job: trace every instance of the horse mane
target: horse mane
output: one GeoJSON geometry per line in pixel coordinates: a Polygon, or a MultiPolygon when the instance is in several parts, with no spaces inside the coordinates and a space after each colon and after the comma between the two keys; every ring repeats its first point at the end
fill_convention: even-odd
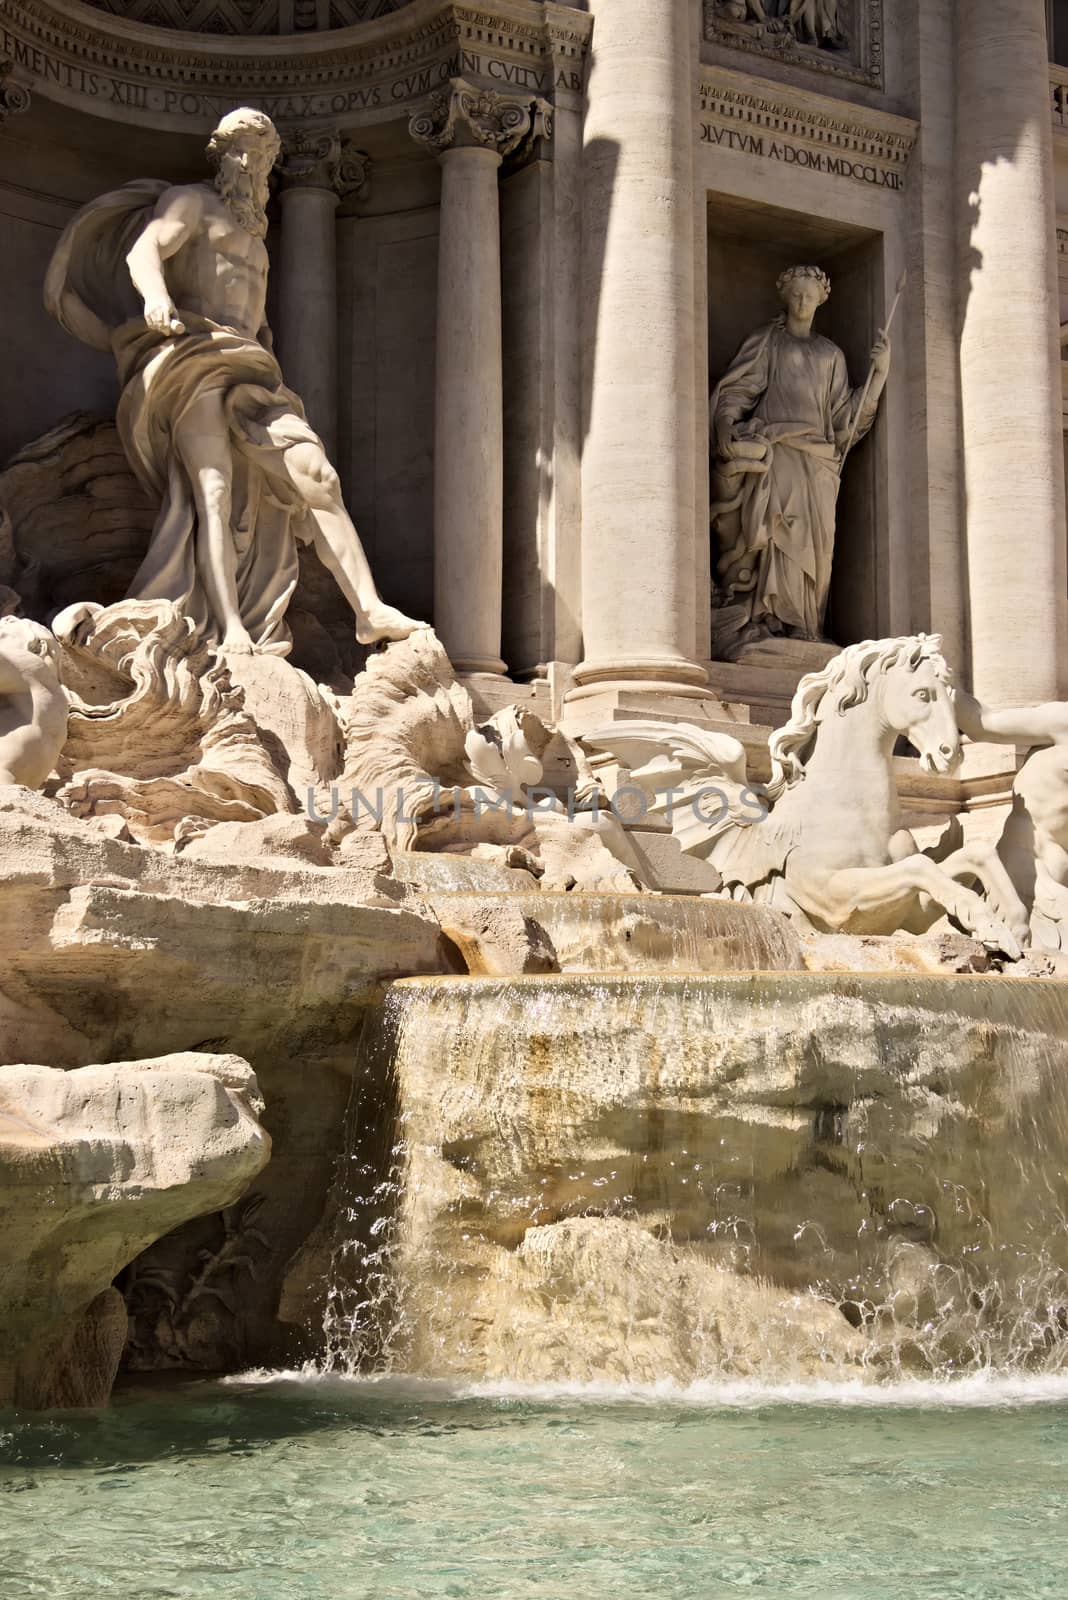
{"type": "Polygon", "coordinates": [[[952,681],[952,672],[942,653],[942,636],[920,634],[891,640],[866,641],[848,646],[823,669],[803,677],[794,696],[789,722],[774,732],[769,741],[772,773],[765,792],[771,803],[803,778],[820,723],[830,714],[842,714],[867,700],[874,677],[904,663],[914,670],[925,660],[932,662],[939,680],[947,684],[952,681]]]}

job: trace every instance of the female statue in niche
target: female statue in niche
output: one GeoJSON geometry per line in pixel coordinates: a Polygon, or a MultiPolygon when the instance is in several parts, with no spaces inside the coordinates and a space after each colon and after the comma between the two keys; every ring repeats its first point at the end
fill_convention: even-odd
{"type": "Polygon", "coordinates": [[[810,641],[822,639],[831,575],[841,469],[847,452],[873,425],[890,365],[890,340],[881,332],[872,351],[871,373],[862,388],[851,388],[843,351],[811,328],[815,312],[830,296],[830,279],[816,266],[794,266],[781,275],[777,285],[785,312],[746,339],[710,399],[713,462],[711,519],[718,540],[717,654],[730,656],[745,644],[779,634],[810,641]]]}

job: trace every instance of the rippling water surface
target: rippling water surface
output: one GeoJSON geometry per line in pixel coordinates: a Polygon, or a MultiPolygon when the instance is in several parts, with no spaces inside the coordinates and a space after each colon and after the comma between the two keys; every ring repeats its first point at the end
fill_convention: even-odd
{"type": "Polygon", "coordinates": [[[699,1600],[738,1595],[856,1600],[1062,1600],[1068,1586],[1068,1381],[998,1379],[877,1389],[835,1386],[774,1389],[733,1384],[677,1393],[462,1391],[424,1385],[271,1377],[122,1391],[108,1412],[0,1417],[0,1594],[7,1600],[33,1597],[212,1600],[389,1600],[477,1596],[492,1600],[617,1600],[652,1595],[699,1600]]]}

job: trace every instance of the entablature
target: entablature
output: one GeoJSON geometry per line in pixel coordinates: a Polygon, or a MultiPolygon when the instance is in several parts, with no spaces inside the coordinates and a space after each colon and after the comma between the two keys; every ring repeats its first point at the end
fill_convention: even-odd
{"type": "Polygon", "coordinates": [[[591,17],[550,0],[495,0],[492,9],[460,0],[417,0],[390,15],[329,33],[240,39],[210,35],[184,35],[102,14],[76,0],[6,0],[0,31],[0,59],[10,59],[19,84],[34,93],[113,120],[185,132],[209,132],[221,115],[239,103],[259,107],[281,124],[322,122],[346,128],[408,116],[435,91],[457,76],[496,90],[577,104],[584,88],[584,58],[592,26],[591,17]]]}

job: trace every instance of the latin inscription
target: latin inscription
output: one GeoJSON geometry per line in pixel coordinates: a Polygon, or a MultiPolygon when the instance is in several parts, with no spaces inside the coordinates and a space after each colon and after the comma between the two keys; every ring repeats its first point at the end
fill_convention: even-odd
{"type": "MultiPolygon", "coordinates": [[[[416,101],[430,94],[456,76],[479,76],[497,80],[502,86],[544,94],[555,87],[579,92],[582,87],[582,73],[572,70],[542,71],[463,50],[449,58],[386,82],[340,90],[282,95],[247,94],[244,102],[283,122],[318,117],[341,117],[348,113],[416,101]]],[[[216,119],[234,106],[234,92],[222,92],[216,95],[127,80],[57,58],[0,27],[0,58],[8,58],[44,85],[53,83],[66,90],[138,111],[205,120],[216,119]]]]}
{"type": "Polygon", "coordinates": [[[903,174],[883,169],[862,160],[855,160],[846,155],[834,155],[821,151],[815,151],[763,136],[717,127],[709,123],[701,123],[701,142],[775,160],[804,169],[844,177],[897,192],[904,188],[903,174]]]}

